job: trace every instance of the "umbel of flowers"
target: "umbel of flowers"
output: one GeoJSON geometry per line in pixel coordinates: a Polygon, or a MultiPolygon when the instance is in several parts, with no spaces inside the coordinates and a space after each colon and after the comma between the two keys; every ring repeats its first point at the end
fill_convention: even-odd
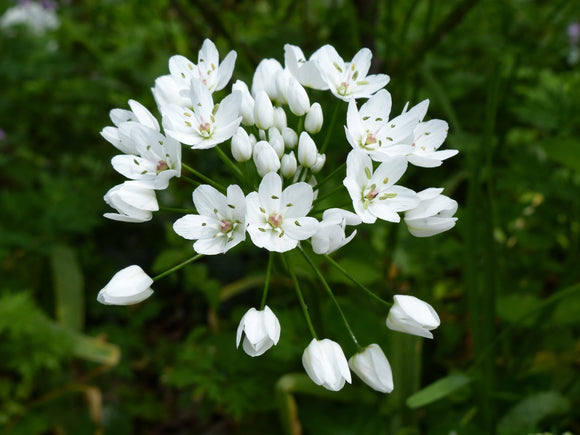
{"type": "MultiPolygon", "coordinates": [[[[322,46],[307,59],[299,47],[287,44],[284,48],[284,65],[273,59],[261,60],[250,84],[236,80],[227,93],[237,56],[233,50],[221,60],[214,44],[205,39],[196,63],[180,55],[169,59],[169,74],[157,78],[152,90],[162,122],[138,101],[129,100],[129,109],[113,109],[110,115],[113,125],[103,128],[101,135],[121,152],[111,160],[114,169],[128,179],[108,191],[103,199],[116,211],[103,215],[110,219],[133,223],[148,222],[160,208],[156,192],[185,185],[173,183],[176,177],[191,183],[193,207],[173,223],[175,233],[193,242],[194,257],[152,279],[135,264],[117,273],[100,292],[97,300],[105,304],[126,305],[140,302],[153,295],[152,282],[203,256],[224,254],[237,245],[247,241],[270,252],[260,309],[252,308],[242,317],[235,339],[249,356],[260,356],[277,343],[283,330],[273,310],[266,305],[274,255],[280,255],[294,286],[312,337],[301,358],[306,372],[315,383],[335,392],[351,381],[351,370],[373,389],[388,394],[394,387],[388,358],[377,344],[359,345],[327,281],[303,246],[307,244],[345,274],[345,270],[328,255],[352,241],[358,231],[353,227],[382,220],[398,224],[402,217],[412,235],[419,237],[434,236],[455,226],[457,203],[442,194],[443,189],[430,187],[418,193],[399,183],[409,165],[425,168],[437,167],[458,151],[439,149],[447,137],[448,123],[439,119],[425,120],[428,99],[392,115],[390,94],[385,88],[390,78],[383,74],[369,74],[372,53],[364,47],[348,63],[331,45],[322,46]],[[339,344],[327,338],[318,339],[287,252],[298,248],[334,303],[359,351],[348,360],[339,344]],[[234,183],[224,186],[182,161],[182,154],[214,151],[231,171],[234,183]],[[326,168],[326,149],[336,122],[337,107],[347,105],[343,143],[333,143],[333,147],[343,151],[343,161],[335,168],[326,168]],[[324,183],[337,176],[353,202],[349,209],[333,207],[321,210],[321,199],[332,199],[335,192],[323,192],[324,183]],[[331,92],[337,99],[332,120],[324,138],[319,138],[325,118],[321,104],[311,100],[308,89],[331,92]]],[[[394,304],[382,300],[370,290],[353,280],[363,290],[391,307],[385,324],[390,329],[429,338],[440,323],[437,313],[428,303],[409,295],[394,295],[394,304]]]]}

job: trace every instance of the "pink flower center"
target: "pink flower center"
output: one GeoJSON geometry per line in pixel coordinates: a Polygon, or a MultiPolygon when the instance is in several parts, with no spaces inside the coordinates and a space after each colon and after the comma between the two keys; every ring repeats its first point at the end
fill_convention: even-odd
{"type": "Polygon", "coordinates": [[[211,126],[210,124],[206,122],[207,123],[200,124],[200,127],[199,125],[200,132],[210,133],[211,126]]]}
{"type": "Polygon", "coordinates": [[[156,170],[158,174],[159,173],[168,169],[169,169],[169,167],[166,161],[159,161],[156,166],[156,170]]]}
{"type": "Polygon", "coordinates": [[[376,190],[372,190],[365,196],[367,199],[372,200],[378,196],[379,192],[376,190]]]}
{"type": "Polygon", "coordinates": [[[282,216],[279,214],[274,214],[269,216],[268,221],[272,227],[277,228],[281,226],[282,222],[282,216]]]}
{"type": "Polygon", "coordinates": [[[222,233],[226,233],[230,231],[233,227],[233,225],[231,221],[227,220],[223,220],[219,222],[219,226],[220,230],[222,233]]]}
{"type": "Polygon", "coordinates": [[[375,136],[371,133],[370,132],[367,136],[366,140],[365,145],[373,144],[377,142],[377,140],[375,136]]]}

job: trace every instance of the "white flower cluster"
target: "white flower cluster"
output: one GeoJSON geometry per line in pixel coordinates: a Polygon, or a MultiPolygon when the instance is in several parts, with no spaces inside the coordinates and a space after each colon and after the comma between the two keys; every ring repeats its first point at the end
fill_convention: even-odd
{"type": "Polygon", "coordinates": [[[21,26],[29,30],[33,35],[41,36],[49,31],[57,29],[60,25],[60,21],[55,11],[54,7],[33,1],[23,1],[18,4],[6,10],[0,18],[0,29],[9,30],[18,26],[21,26]]]}
{"type": "MultiPolygon", "coordinates": [[[[418,237],[433,236],[455,226],[457,202],[441,194],[443,189],[429,188],[419,193],[397,184],[410,164],[426,168],[436,167],[455,154],[457,150],[439,150],[447,135],[447,123],[439,119],[424,121],[429,102],[425,100],[395,116],[391,115],[391,95],[385,88],[390,78],[383,74],[369,74],[372,55],[369,49],[362,48],[350,62],[345,62],[331,45],[324,45],[307,60],[299,46],[285,45],[284,66],[274,59],[264,59],[257,67],[250,85],[238,79],[224,98],[217,99],[230,81],[237,55],[233,50],[220,62],[218,51],[210,40],[205,39],[196,64],[181,55],[169,59],[169,74],[158,78],[152,91],[162,118],[161,124],[150,111],[136,101],[129,101],[130,110],[115,109],[110,112],[114,126],[105,127],[100,134],[123,153],[112,158],[113,168],[129,180],[107,191],[104,199],[117,212],[104,214],[107,218],[128,222],[146,222],[159,207],[155,191],[167,188],[170,180],[187,170],[199,180],[192,196],[195,210],[178,219],[173,226],[174,231],[185,239],[194,240],[193,248],[198,254],[214,255],[226,252],[249,237],[255,246],[280,253],[292,250],[307,240],[316,254],[330,254],[351,241],[356,236],[356,229],[347,235],[347,227],[373,223],[378,219],[399,223],[401,211],[410,233],[418,237]],[[328,179],[317,180],[326,165],[325,149],[329,141],[316,139],[322,129],[324,118],[321,104],[311,101],[307,88],[328,91],[348,104],[345,131],[346,141],[344,186],[352,200],[352,211],[336,208],[312,211],[322,186],[328,179]],[[224,187],[181,162],[182,143],[195,151],[215,148],[221,159],[231,168],[240,183],[224,187]],[[230,142],[231,159],[218,145],[230,142]]],[[[377,391],[390,392],[393,386],[389,363],[378,345],[372,344],[347,362],[339,345],[327,339],[314,339],[303,354],[303,365],[314,382],[332,390],[339,390],[350,377],[349,367],[377,391]]],[[[260,355],[279,341],[280,325],[274,313],[266,306],[261,311],[251,309],[243,318],[237,333],[237,343],[251,356],[260,355]]],[[[388,328],[431,338],[430,331],[439,325],[439,318],[431,306],[411,296],[398,295],[387,319],[388,328]]],[[[142,278],[141,291],[133,285],[122,288],[123,277],[116,277],[101,292],[99,300],[106,303],[127,303],[133,293],[135,303],[151,295],[150,282],[142,278]],[[117,296],[114,289],[124,289],[117,296]]]]}

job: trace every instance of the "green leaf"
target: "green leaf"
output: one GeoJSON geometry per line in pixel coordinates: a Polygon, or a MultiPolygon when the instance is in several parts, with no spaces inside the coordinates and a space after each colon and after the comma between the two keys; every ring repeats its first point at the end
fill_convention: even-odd
{"type": "Polygon", "coordinates": [[[558,137],[543,141],[541,145],[549,158],[573,170],[580,171],[580,143],[573,137],[566,136],[564,137],[558,137]]]}
{"type": "Polygon", "coordinates": [[[500,421],[498,427],[499,434],[504,435],[513,435],[525,433],[536,430],[539,423],[547,417],[561,415],[568,413],[572,407],[569,399],[554,391],[548,391],[527,396],[511,408],[500,421]]]}
{"type": "Polygon", "coordinates": [[[470,383],[472,379],[466,375],[461,373],[454,373],[440,379],[414,394],[407,399],[407,405],[411,408],[418,408],[427,405],[450,395],[456,391],[470,383]]]}
{"type": "Polygon", "coordinates": [[[53,248],[50,256],[54,285],[56,318],[59,323],[66,327],[78,331],[82,331],[84,324],[84,282],[82,270],[78,261],[75,250],[66,246],[60,245],[53,248]]]}

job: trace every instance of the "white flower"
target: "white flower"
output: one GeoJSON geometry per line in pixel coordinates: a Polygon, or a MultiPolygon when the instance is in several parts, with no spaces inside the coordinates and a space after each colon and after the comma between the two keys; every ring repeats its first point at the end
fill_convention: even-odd
{"type": "Polygon", "coordinates": [[[49,31],[57,29],[60,25],[60,21],[54,9],[55,8],[45,7],[37,2],[26,1],[21,3],[6,10],[4,14],[0,17],[0,28],[5,29],[9,29],[16,26],[23,26],[33,34],[40,37],[49,31]]]}
{"type": "Polygon", "coordinates": [[[338,391],[343,388],[345,381],[351,384],[351,375],[346,358],[339,344],[331,340],[327,339],[319,340],[313,339],[303,353],[302,360],[303,365],[308,375],[314,383],[332,391],[338,391]]]}
{"type": "Polygon", "coordinates": [[[247,195],[247,214],[248,226],[247,230],[254,244],[259,247],[278,252],[284,252],[295,248],[301,240],[307,239],[315,233],[318,223],[316,219],[306,216],[311,209],[313,198],[313,191],[311,186],[303,182],[292,184],[282,191],[282,179],[276,172],[270,172],[265,175],[260,184],[258,192],[252,192],[247,195]]]}
{"type": "Polygon", "coordinates": [[[322,109],[319,103],[315,101],[310,108],[306,116],[304,126],[306,131],[312,134],[316,134],[321,130],[323,123],[323,114],[322,109]]]}
{"type": "Polygon", "coordinates": [[[241,80],[237,80],[232,86],[232,91],[239,90],[242,94],[242,99],[240,111],[240,115],[242,116],[242,123],[245,125],[254,125],[254,99],[251,95],[248,88],[247,84],[241,80]]]}
{"type": "Polygon", "coordinates": [[[448,130],[448,123],[442,120],[435,119],[425,122],[419,123],[414,130],[414,138],[412,151],[408,156],[409,162],[416,166],[423,167],[436,167],[441,165],[443,160],[450,158],[457,154],[459,150],[447,150],[437,151],[446,138],[448,130]]]}
{"type": "Polygon", "coordinates": [[[363,151],[369,154],[374,161],[385,161],[397,156],[404,156],[413,151],[409,138],[419,121],[416,117],[416,111],[408,112],[390,120],[391,98],[389,91],[383,89],[371,97],[358,110],[355,99],[349,102],[347,114],[347,125],[345,129],[346,138],[352,147],[363,151]]]}
{"type": "Polygon", "coordinates": [[[195,189],[192,196],[198,215],[189,214],[177,220],[173,226],[174,231],[179,235],[189,240],[197,240],[193,246],[194,250],[200,254],[213,255],[224,253],[241,242],[245,240],[246,214],[245,197],[240,187],[236,185],[229,185],[227,191],[227,197],[209,185],[201,185],[195,189]]]}
{"type": "Polygon", "coordinates": [[[305,89],[294,77],[290,77],[288,85],[286,97],[288,101],[288,105],[292,113],[297,116],[302,116],[307,113],[310,107],[310,101],[305,89]]]}
{"type": "Polygon", "coordinates": [[[131,137],[132,128],[137,124],[141,124],[154,130],[161,131],[157,120],[146,107],[134,100],[129,100],[129,105],[132,110],[118,109],[118,108],[110,110],[110,118],[116,127],[108,126],[102,129],[101,134],[104,138],[121,151],[127,154],[138,154],[136,147],[131,137]]]}
{"type": "Polygon", "coordinates": [[[252,144],[249,136],[247,132],[242,127],[238,127],[238,128],[232,138],[231,143],[231,149],[232,155],[236,161],[240,162],[244,162],[248,160],[252,157],[252,144]]]}
{"type": "Polygon", "coordinates": [[[222,89],[226,86],[232,75],[237,55],[235,51],[230,51],[220,64],[218,51],[214,43],[210,39],[205,39],[198,54],[198,63],[196,66],[189,60],[183,56],[177,55],[171,57],[169,61],[169,68],[172,76],[179,80],[182,89],[188,90],[192,79],[198,79],[211,93],[222,89]]]}
{"type": "Polygon", "coordinates": [[[312,57],[316,62],[319,70],[323,79],[327,84],[331,92],[337,97],[345,101],[360,98],[368,98],[380,89],[384,87],[389,81],[389,76],[384,74],[371,75],[367,75],[371,64],[372,53],[369,49],[363,48],[354,56],[351,62],[345,62],[331,45],[325,45],[315,52],[312,57]]]}
{"type": "Polygon", "coordinates": [[[318,156],[317,149],[315,143],[308,133],[304,131],[300,135],[298,143],[298,160],[304,167],[309,168],[315,165],[318,156]]]}
{"type": "Polygon", "coordinates": [[[282,107],[274,107],[273,122],[273,126],[276,128],[281,131],[285,128],[287,127],[287,118],[286,113],[282,107]]]}
{"type": "Polygon", "coordinates": [[[418,206],[406,212],[404,220],[408,227],[410,233],[417,237],[429,237],[446,231],[454,227],[458,218],[452,216],[457,212],[458,205],[456,201],[442,194],[443,188],[428,188],[418,193],[420,201],[418,206]]]}
{"type": "Polygon", "coordinates": [[[265,91],[269,98],[274,101],[278,101],[278,92],[276,78],[277,76],[283,69],[280,63],[274,59],[263,59],[258,65],[255,71],[252,82],[251,92],[255,99],[260,91],[265,91]]]}
{"type": "Polygon", "coordinates": [[[285,148],[285,144],[282,135],[279,130],[275,127],[268,128],[268,142],[276,152],[278,158],[282,158],[285,148]]]}
{"type": "Polygon", "coordinates": [[[123,183],[112,188],[105,194],[104,199],[107,204],[116,209],[118,213],[105,213],[104,217],[114,220],[134,223],[143,222],[151,220],[153,211],[159,210],[159,208],[154,190],[144,183],[139,181],[131,180],[123,183]]]}
{"type": "Polygon", "coordinates": [[[289,178],[293,176],[296,172],[297,168],[297,161],[293,151],[283,155],[281,159],[281,173],[285,178],[289,178]]]}
{"type": "Polygon", "coordinates": [[[292,149],[297,145],[298,141],[298,136],[296,132],[292,129],[288,127],[286,127],[282,129],[282,135],[284,139],[285,145],[287,148],[292,149]]]}
{"type": "Polygon", "coordinates": [[[166,133],[185,144],[191,145],[192,149],[206,149],[211,148],[231,138],[237,129],[242,119],[239,115],[242,98],[241,91],[234,91],[223,99],[215,110],[211,93],[201,81],[192,78],[191,85],[191,109],[173,104],[167,105],[163,114],[163,123],[166,133]]]}
{"type": "Polygon", "coordinates": [[[244,334],[243,349],[248,355],[253,357],[261,355],[273,346],[277,344],[280,336],[281,327],[278,319],[268,306],[264,306],[264,310],[259,311],[254,308],[249,309],[242,318],[238,327],[236,337],[236,347],[238,347],[244,334]]]}
{"type": "Polygon", "coordinates": [[[377,344],[373,343],[368,346],[361,352],[356,354],[349,359],[349,368],[356,374],[368,385],[375,390],[384,393],[390,393],[394,387],[391,367],[383,351],[377,344]]]}
{"type": "Polygon", "coordinates": [[[181,173],[181,143],[170,137],[166,137],[158,131],[144,125],[136,124],[131,130],[131,138],[138,155],[116,155],[111,161],[112,165],[116,171],[128,178],[135,180],[140,180],[154,189],[164,189],[168,187],[169,179],[175,176],[179,177],[181,173]]]}
{"type": "Polygon", "coordinates": [[[164,110],[164,107],[170,104],[177,104],[178,106],[185,107],[191,104],[191,99],[188,97],[190,88],[190,83],[187,83],[187,88],[182,82],[170,74],[156,78],[154,87],[151,90],[158,108],[162,114],[164,110]]]}
{"type": "Polygon", "coordinates": [[[273,171],[277,171],[280,167],[280,160],[276,152],[268,142],[263,140],[256,143],[254,147],[253,156],[253,160],[257,170],[258,174],[263,177],[268,173],[273,171]]]}
{"type": "Polygon", "coordinates": [[[394,305],[390,310],[386,322],[386,324],[389,329],[427,338],[434,338],[430,331],[440,326],[440,320],[437,314],[431,305],[413,296],[407,295],[394,295],[394,305]]]}
{"type": "Polygon", "coordinates": [[[317,254],[329,254],[335,251],[350,242],[356,234],[356,229],[347,237],[345,233],[346,225],[358,225],[362,222],[359,216],[351,212],[337,208],[332,208],[324,211],[322,220],[316,232],[312,237],[312,249],[317,254]]]}
{"type": "Polygon", "coordinates": [[[285,56],[285,66],[299,82],[302,85],[313,89],[324,90],[328,89],[328,84],[323,79],[315,61],[306,59],[301,49],[297,46],[287,44],[284,46],[285,56]]]}
{"type": "Polygon", "coordinates": [[[255,97],[254,112],[254,120],[255,124],[259,129],[266,130],[274,125],[274,109],[271,101],[269,97],[265,91],[262,90],[257,93],[255,97]]]}
{"type": "Polygon", "coordinates": [[[138,265],[131,265],[119,271],[115,274],[104,288],[100,290],[97,297],[97,301],[103,304],[110,305],[129,305],[138,303],[146,299],[153,294],[153,290],[149,287],[153,284],[153,279],[148,276],[138,265]]]}
{"type": "Polygon", "coordinates": [[[310,168],[313,173],[317,173],[321,171],[324,166],[326,162],[326,156],[327,155],[318,153],[316,159],[315,163],[310,168]]]}
{"type": "Polygon", "coordinates": [[[377,218],[392,222],[399,222],[400,218],[397,212],[409,210],[417,206],[419,202],[417,194],[411,190],[402,186],[394,185],[406,170],[407,162],[404,157],[399,157],[380,164],[374,172],[372,162],[368,155],[356,150],[352,150],[347,157],[347,175],[343,182],[353,201],[353,206],[355,211],[365,223],[374,223],[377,218]]]}

